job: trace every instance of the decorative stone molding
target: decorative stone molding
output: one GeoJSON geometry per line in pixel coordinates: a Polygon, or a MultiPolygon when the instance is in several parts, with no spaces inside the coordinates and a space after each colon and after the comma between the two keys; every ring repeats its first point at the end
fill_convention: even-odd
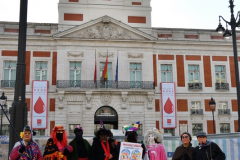
{"type": "Polygon", "coordinates": [[[122,109],[126,109],[127,107],[127,103],[126,105],[127,99],[128,94],[127,96],[128,92],[121,92],[122,96],[122,109]]]}
{"type": "Polygon", "coordinates": [[[146,98],[146,96],[142,95],[129,95],[128,97],[128,101],[131,103],[144,103],[146,98]]]}
{"type": "Polygon", "coordinates": [[[105,93],[101,94],[101,97],[100,98],[103,105],[109,105],[111,102],[111,97],[112,97],[110,93],[105,93]]]}
{"type": "Polygon", "coordinates": [[[148,92],[147,98],[148,102],[148,108],[150,109],[154,108],[153,103],[152,104],[154,97],[154,92],[148,92]]]}
{"type": "Polygon", "coordinates": [[[104,23],[103,21],[95,24],[86,28],[76,31],[65,36],[68,37],[74,38],[89,39],[109,39],[128,40],[147,40],[147,39],[138,34],[135,33],[111,22],[103,18],[104,19],[104,23]]]}
{"type": "Polygon", "coordinates": [[[110,18],[111,17],[105,16],[103,17],[102,18],[102,22],[105,23],[110,23],[110,18]]]}
{"type": "Polygon", "coordinates": [[[79,52],[75,51],[69,51],[67,54],[68,57],[72,56],[73,57],[83,57],[84,56],[84,52],[83,51],[79,52]]]}
{"type": "Polygon", "coordinates": [[[143,53],[128,53],[128,58],[144,58],[143,55],[143,53]]]}
{"type": "Polygon", "coordinates": [[[80,102],[84,101],[84,96],[75,94],[70,94],[66,95],[66,101],[69,102],[80,102]]]}
{"type": "Polygon", "coordinates": [[[64,107],[64,103],[63,101],[64,97],[64,93],[66,92],[62,91],[58,91],[58,105],[57,105],[59,109],[63,109],[64,107]]]}
{"type": "Polygon", "coordinates": [[[108,57],[113,57],[113,52],[98,52],[99,58],[103,58],[102,57],[106,58],[108,54],[108,57]]]}
{"type": "Polygon", "coordinates": [[[91,104],[92,92],[86,92],[86,108],[91,109],[91,104]]]}

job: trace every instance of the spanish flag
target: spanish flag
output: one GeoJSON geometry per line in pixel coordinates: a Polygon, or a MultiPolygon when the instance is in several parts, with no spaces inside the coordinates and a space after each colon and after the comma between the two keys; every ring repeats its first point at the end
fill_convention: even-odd
{"type": "Polygon", "coordinates": [[[107,69],[108,63],[108,55],[107,55],[105,64],[102,76],[104,79],[104,81],[107,81],[108,77],[107,69]]]}

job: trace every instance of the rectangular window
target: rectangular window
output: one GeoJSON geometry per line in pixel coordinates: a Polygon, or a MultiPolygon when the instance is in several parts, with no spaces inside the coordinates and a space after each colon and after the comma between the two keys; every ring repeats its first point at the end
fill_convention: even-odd
{"type": "MultiPolygon", "coordinates": [[[[108,62],[107,69],[107,76],[108,74],[107,79],[108,80],[112,80],[112,63],[110,62],[108,62]]],[[[102,77],[103,71],[104,71],[105,63],[106,62],[102,62],[101,64],[100,62],[100,80],[104,80],[104,77],[102,77]]]]}
{"type": "Polygon", "coordinates": [[[36,136],[45,136],[45,129],[34,129],[35,133],[36,131],[36,136]]]}
{"type": "Polygon", "coordinates": [[[215,73],[216,83],[226,83],[226,76],[225,78],[226,75],[225,70],[225,66],[220,65],[216,65],[215,68],[215,73]]]}
{"type": "Polygon", "coordinates": [[[173,136],[175,136],[175,129],[164,129],[164,133],[169,133],[173,136]]]}
{"type": "Polygon", "coordinates": [[[199,101],[195,101],[191,102],[191,109],[201,109],[201,102],[199,101]]]}
{"type": "Polygon", "coordinates": [[[220,133],[230,133],[230,123],[220,123],[220,133]]]}
{"type": "Polygon", "coordinates": [[[161,82],[172,82],[172,65],[170,64],[162,64],[161,67],[161,82]]]}
{"type": "Polygon", "coordinates": [[[70,87],[81,87],[81,80],[80,82],[81,78],[81,62],[76,62],[76,61],[74,62],[70,62],[69,67],[70,73],[69,71],[70,77],[70,87]]]}
{"type": "Polygon", "coordinates": [[[197,65],[189,65],[188,68],[188,73],[189,83],[199,83],[200,82],[199,77],[199,66],[197,65]]]}
{"type": "Polygon", "coordinates": [[[4,83],[2,83],[3,86],[1,87],[13,87],[15,86],[16,74],[16,68],[17,62],[15,61],[4,61],[4,73],[3,77],[4,83]]]}
{"type": "Polygon", "coordinates": [[[70,62],[70,80],[81,80],[81,62],[70,62]]]}
{"type": "Polygon", "coordinates": [[[142,136],[142,125],[141,123],[137,130],[137,134],[140,136],[142,136]]]}
{"type": "Polygon", "coordinates": [[[2,135],[9,136],[10,134],[10,124],[3,124],[2,127],[2,135]]]}
{"type": "Polygon", "coordinates": [[[74,132],[74,128],[75,130],[76,126],[80,126],[80,124],[69,124],[69,135],[72,136],[70,135],[75,135],[74,132]]]}
{"type": "Polygon", "coordinates": [[[142,75],[141,71],[142,73],[142,65],[139,63],[130,63],[130,80],[131,88],[141,88],[142,75]]]}
{"type": "Polygon", "coordinates": [[[198,132],[203,131],[203,125],[201,124],[192,124],[192,135],[195,136],[196,136],[198,132]]]}
{"type": "Polygon", "coordinates": [[[227,102],[219,102],[218,104],[219,108],[217,109],[224,110],[228,109],[228,107],[227,102]]]}
{"type": "Polygon", "coordinates": [[[35,80],[47,80],[47,62],[36,62],[35,73],[35,80]]]}
{"type": "Polygon", "coordinates": [[[5,61],[4,64],[4,80],[16,80],[16,68],[17,62],[13,61],[5,61]]]}

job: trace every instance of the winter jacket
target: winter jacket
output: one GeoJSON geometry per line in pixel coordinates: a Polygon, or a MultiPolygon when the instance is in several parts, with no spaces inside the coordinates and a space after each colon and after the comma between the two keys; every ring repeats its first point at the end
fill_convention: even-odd
{"type": "MultiPolygon", "coordinates": [[[[73,150],[70,154],[69,152],[67,159],[70,160],[78,160],[78,150],[77,143],[78,143],[75,138],[68,144],[72,146],[73,150]]],[[[82,142],[79,143],[84,143],[87,153],[86,154],[88,158],[90,155],[90,151],[91,147],[87,140],[85,139],[84,138],[82,142]]]]}
{"type": "Polygon", "coordinates": [[[225,155],[216,143],[209,141],[208,140],[205,144],[196,146],[194,149],[193,154],[193,160],[212,160],[210,159],[217,160],[224,160],[226,159],[225,155]]]}
{"type": "MultiPolygon", "coordinates": [[[[93,137],[93,141],[91,149],[91,155],[90,160],[104,160],[105,158],[105,153],[100,141],[99,138],[95,137],[94,139],[93,137]]],[[[116,155],[114,147],[117,147],[112,142],[110,139],[109,142],[110,154],[112,154],[113,158],[110,160],[114,160],[114,158],[116,155]]]]}
{"type": "Polygon", "coordinates": [[[192,155],[194,148],[190,142],[187,148],[186,148],[182,145],[176,148],[176,149],[173,156],[172,160],[192,160],[192,155]]]}

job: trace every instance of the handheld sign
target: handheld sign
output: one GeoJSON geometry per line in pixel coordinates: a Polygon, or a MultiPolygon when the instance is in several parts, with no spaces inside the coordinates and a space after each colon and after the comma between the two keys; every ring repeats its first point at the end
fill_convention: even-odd
{"type": "Polygon", "coordinates": [[[125,142],[121,142],[121,145],[119,155],[119,160],[141,160],[142,158],[142,156],[143,148],[142,148],[140,143],[133,143],[125,142]]]}

